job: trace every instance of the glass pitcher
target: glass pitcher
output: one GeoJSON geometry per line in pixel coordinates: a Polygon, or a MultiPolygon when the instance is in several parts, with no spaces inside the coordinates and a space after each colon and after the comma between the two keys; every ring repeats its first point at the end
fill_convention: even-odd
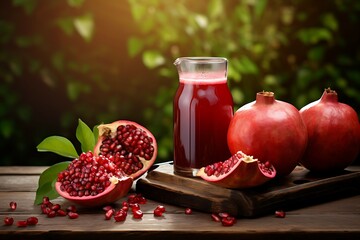
{"type": "Polygon", "coordinates": [[[217,162],[226,160],[231,156],[227,144],[227,132],[230,121],[233,115],[233,100],[227,84],[227,59],[216,57],[184,57],[176,59],[174,63],[177,68],[179,76],[179,85],[174,98],[173,105],[174,141],[174,174],[191,177],[195,176],[199,168],[217,162]]]}

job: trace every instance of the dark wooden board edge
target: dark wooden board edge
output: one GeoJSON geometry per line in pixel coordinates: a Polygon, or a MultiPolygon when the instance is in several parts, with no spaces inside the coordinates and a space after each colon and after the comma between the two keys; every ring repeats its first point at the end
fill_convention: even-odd
{"type": "Polygon", "coordinates": [[[175,188],[171,185],[161,182],[154,180],[145,179],[141,179],[137,181],[136,187],[136,191],[140,192],[148,198],[161,202],[179,206],[184,208],[189,207],[200,211],[207,212],[211,209],[211,211],[216,212],[225,211],[230,213],[234,213],[234,209],[237,209],[237,204],[233,202],[230,198],[226,198],[216,195],[205,195],[199,192],[199,193],[194,194],[194,192],[190,190],[185,187],[177,187],[175,188]]]}

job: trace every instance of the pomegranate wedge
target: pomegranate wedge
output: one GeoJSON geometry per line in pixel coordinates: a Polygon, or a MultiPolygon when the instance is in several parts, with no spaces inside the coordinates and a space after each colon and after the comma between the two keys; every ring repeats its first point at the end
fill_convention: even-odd
{"type": "Polygon", "coordinates": [[[198,171],[197,175],[209,182],[226,188],[232,188],[236,189],[253,187],[258,186],[274,178],[276,174],[276,170],[269,162],[263,163],[252,157],[247,155],[240,151],[239,151],[227,160],[223,162],[218,162],[207,166],[202,168],[198,171]]]}

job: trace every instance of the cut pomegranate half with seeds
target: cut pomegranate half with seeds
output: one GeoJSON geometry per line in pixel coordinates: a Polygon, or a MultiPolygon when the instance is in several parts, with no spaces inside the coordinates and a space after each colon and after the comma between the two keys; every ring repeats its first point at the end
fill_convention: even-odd
{"type": "Polygon", "coordinates": [[[93,206],[99,206],[109,204],[114,202],[126,195],[132,186],[133,180],[132,178],[127,176],[110,161],[104,156],[95,156],[90,152],[83,153],[76,159],[72,161],[66,169],[58,174],[58,178],[55,187],[58,193],[63,197],[68,200],[78,204],[90,207],[93,206]]]}
{"type": "Polygon", "coordinates": [[[227,160],[223,162],[218,162],[207,166],[202,168],[198,171],[197,175],[207,181],[220,186],[228,188],[246,188],[258,186],[274,178],[276,174],[276,170],[269,162],[263,163],[252,157],[247,155],[240,151],[239,151],[227,160]]]}
{"type": "Polygon", "coordinates": [[[102,124],[98,126],[99,134],[99,138],[94,150],[95,155],[99,155],[106,156],[111,161],[127,175],[135,179],[139,178],[142,175],[152,166],[157,156],[157,143],[155,138],[149,130],[135,122],[124,120],[120,120],[109,124],[102,124]]]}

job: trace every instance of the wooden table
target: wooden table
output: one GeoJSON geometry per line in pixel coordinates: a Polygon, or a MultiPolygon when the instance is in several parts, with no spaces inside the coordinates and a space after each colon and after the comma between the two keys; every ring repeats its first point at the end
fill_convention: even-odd
{"type": "MultiPolygon", "coordinates": [[[[0,231],[0,239],[60,239],[64,240],[77,239],[161,239],[298,239],[360,239],[360,196],[358,195],[304,208],[288,211],[285,218],[277,218],[271,215],[253,219],[239,219],[235,225],[230,227],[224,227],[219,223],[211,221],[210,214],[195,211],[190,215],[184,215],[184,208],[165,204],[166,212],[162,218],[154,217],[153,211],[159,203],[149,199],[145,205],[140,205],[145,214],[141,220],[133,219],[130,213],[125,222],[104,221],[104,212],[100,209],[88,209],[79,207],[79,218],[72,220],[67,217],[48,218],[42,214],[39,206],[33,204],[39,175],[47,167],[0,167],[0,209],[1,221],[7,216],[12,216],[15,221],[25,219],[30,216],[37,216],[40,222],[35,226],[20,228],[15,225],[5,227],[1,222],[0,231]],[[8,208],[11,201],[17,201],[17,208],[14,212],[8,208]]],[[[52,201],[66,207],[71,204],[60,197],[52,201]]]]}

